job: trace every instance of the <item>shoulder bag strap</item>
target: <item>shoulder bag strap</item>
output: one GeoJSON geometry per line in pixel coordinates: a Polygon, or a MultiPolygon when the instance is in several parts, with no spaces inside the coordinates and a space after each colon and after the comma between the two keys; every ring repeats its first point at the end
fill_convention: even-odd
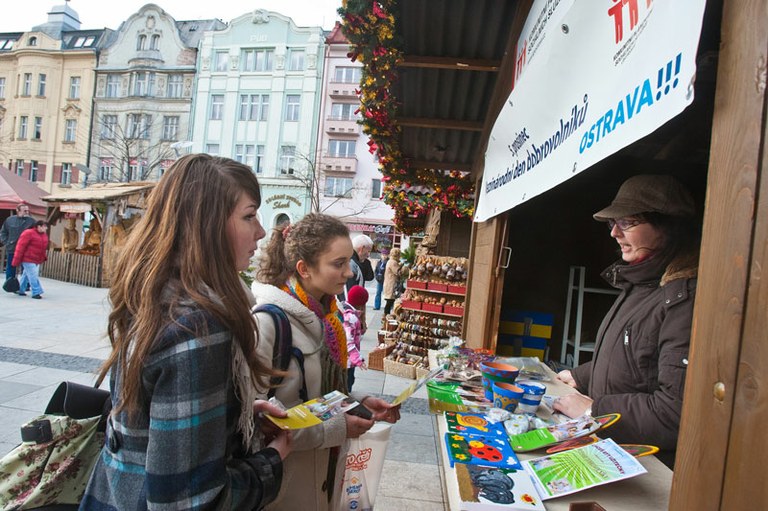
{"type": "MultiPolygon", "coordinates": [[[[308,396],[305,376],[304,361],[303,353],[297,348],[293,346],[292,337],[292,330],[290,322],[286,314],[279,306],[272,304],[264,304],[257,307],[254,312],[263,312],[267,314],[272,318],[275,328],[275,339],[273,347],[273,367],[282,371],[286,371],[290,363],[291,355],[296,359],[300,369],[302,380],[302,387],[300,391],[300,398],[303,402],[308,400],[308,396]]],[[[270,380],[271,387],[268,392],[268,397],[273,397],[276,391],[275,386],[279,385],[283,379],[282,377],[272,377],[270,380]]]]}

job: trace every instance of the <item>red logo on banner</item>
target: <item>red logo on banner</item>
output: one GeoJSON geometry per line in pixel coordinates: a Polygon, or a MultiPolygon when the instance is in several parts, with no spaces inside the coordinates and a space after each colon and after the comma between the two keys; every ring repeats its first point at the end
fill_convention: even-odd
{"type": "MultiPolygon", "coordinates": [[[[609,8],[607,12],[609,16],[613,17],[615,28],[615,41],[617,44],[624,39],[625,14],[628,16],[629,28],[630,33],[638,23],[639,19],[639,12],[638,3],[643,0],[612,0],[613,5],[609,8]]],[[[653,0],[645,0],[646,9],[650,9],[651,4],[653,0]]]]}

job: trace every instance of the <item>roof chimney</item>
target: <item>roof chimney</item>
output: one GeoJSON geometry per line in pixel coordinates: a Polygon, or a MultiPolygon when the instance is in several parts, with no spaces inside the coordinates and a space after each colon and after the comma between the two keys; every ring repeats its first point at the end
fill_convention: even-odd
{"type": "Polygon", "coordinates": [[[48,14],[48,19],[47,23],[33,27],[32,31],[41,31],[57,39],[61,39],[61,33],[67,31],[80,30],[80,21],[77,12],[69,6],[69,0],[63,5],[54,6],[48,14]]]}

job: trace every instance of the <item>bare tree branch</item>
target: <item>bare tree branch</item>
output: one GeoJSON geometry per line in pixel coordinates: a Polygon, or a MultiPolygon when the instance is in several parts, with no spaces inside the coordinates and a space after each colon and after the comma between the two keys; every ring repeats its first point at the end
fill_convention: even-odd
{"type": "Polygon", "coordinates": [[[170,145],[174,140],[162,140],[160,134],[156,133],[162,126],[155,129],[156,119],[148,114],[130,114],[125,123],[120,122],[120,118],[117,113],[98,115],[94,128],[94,149],[91,159],[96,159],[99,167],[104,159],[112,160],[110,176],[104,176],[98,171],[96,177],[98,181],[128,182],[149,180],[158,174],[157,170],[164,160],[175,160],[175,153],[170,145]]]}
{"type": "MultiPolygon", "coordinates": [[[[337,204],[352,200],[356,195],[367,193],[367,199],[355,208],[348,207],[349,212],[342,215],[334,215],[340,218],[356,217],[373,209],[377,206],[372,201],[370,196],[371,186],[361,181],[353,181],[353,185],[344,196],[334,196],[330,202],[324,204],[321,200],[321,189],[328,176],[317,164],[318,158],[313,158],[307,154],[296,152],[295,157],[301,162],[294,171],[293,178],[301,182],[308,191],[311,199],[311,211],[324,213],[337,204]]],[[[323,193],[322,197],[331,197],[323,193]]]]}

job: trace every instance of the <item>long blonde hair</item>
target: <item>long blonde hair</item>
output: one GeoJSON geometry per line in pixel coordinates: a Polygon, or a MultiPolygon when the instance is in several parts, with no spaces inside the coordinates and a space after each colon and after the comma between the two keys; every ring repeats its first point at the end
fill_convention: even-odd
{"type": "MultiPolygon", "coordinates": [[[[121,377],[120,399],[117,410],[136,411],[140,401],[142,368],[158,336],[169,323],[179,323],[179,309],[190,303],[207,312],[230,331],[244,353],[254,381],[264,383],[274,372],[259,362],[255,349],[256,340],[255,323],[249,311],[249,301],[236,268],[225,226],[243,192],[260,204],[261,198],[258,181],[250,168],[233,160],[201,154],[183,156],[166,172],[150,195],[146,213],[133,229],[113,272],[114,277],[109,293],[112,310],[109,316],[108,333],[112,347],[111,354],[102,367],[100,377],[119,366],[121,377]]],[[[198,335],[206,335],[205,321],[198,321],[187,329],[198,335]]]]}

